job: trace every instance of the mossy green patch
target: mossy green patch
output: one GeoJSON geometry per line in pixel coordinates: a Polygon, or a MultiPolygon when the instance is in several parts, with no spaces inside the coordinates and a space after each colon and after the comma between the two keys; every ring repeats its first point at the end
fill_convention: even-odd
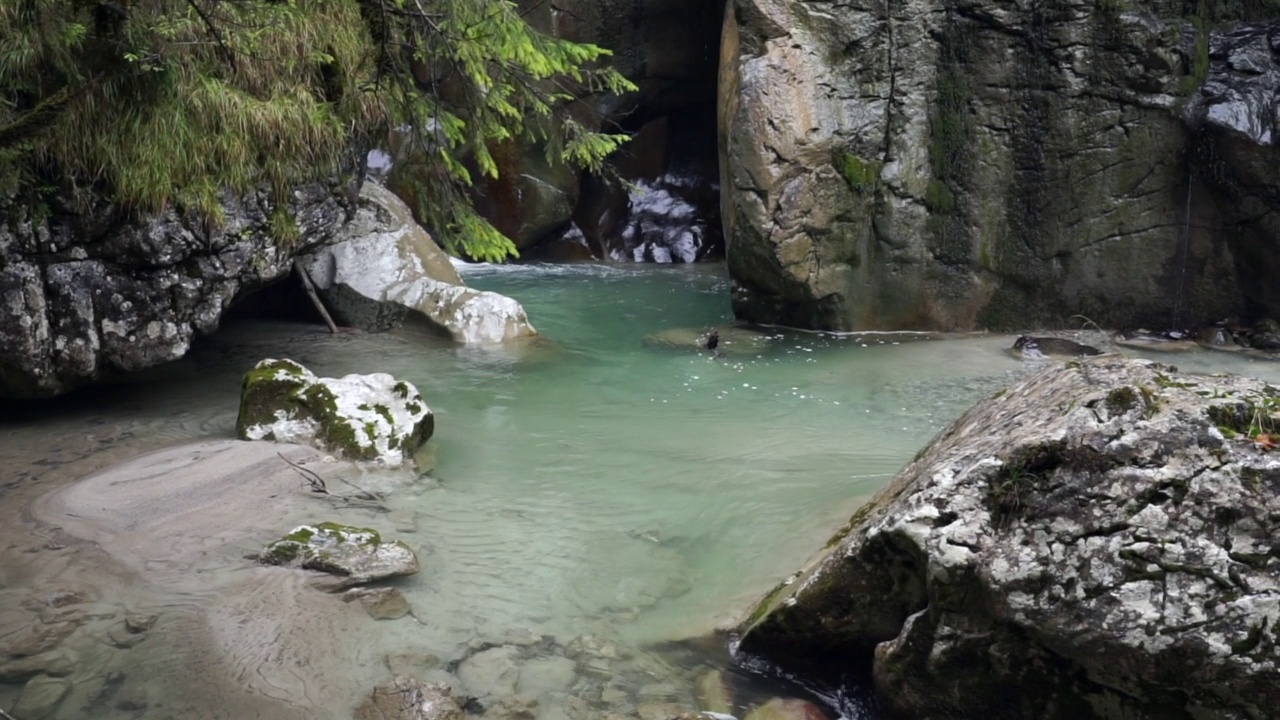
{"type": "Polygon", "coordinates": [[[283,411],[288,418],[306,413],[296,393],[307,385],[311,378],[307,370],[296,362],[286,359],[261,361],[242,378],[241,400],[236,427],[237,437],[249,440],[248,431],[251,426],[269,424],[277,420],[276,413],[283,411]]]}
{"type": "Polygon", "coordinates": [[[304,390],[301,397],[319,424],[317,436],[327,447],[351,459],[368,461],[377,460],[378,454],[368,427],[363,424],[359,429],[338,412],[337,398],[328,387],[317,382],[304,390]]]}
{"type": "Polygon", "coordinates": [[[1137,392],[1131,387],[1126,386],[1111,390],[1106,397],[1105,405],[1110,413],[1114,415],[1121,415],[1127,412],[1137,404],[1138,400],[1137,392]]]}
{"type": "Polygon", "coordinates": [[[832,160],[834,167],[851,189],[860,194],[871,194],[875,189],[883,163],[875,161],[869,161],[845,150],[834,150],[832,160]]]}

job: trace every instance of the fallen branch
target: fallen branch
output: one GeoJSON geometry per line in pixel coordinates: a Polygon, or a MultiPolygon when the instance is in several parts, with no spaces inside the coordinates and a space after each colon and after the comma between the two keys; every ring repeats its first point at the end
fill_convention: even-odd
{"type": "Polygon", "coordinates": [[[323,494],[346,502],[367,505],[371,504],[385,512],[389,512],[389,508],[384,503],[381,495],[365,490],[351,482],[341,478],[336,478],[341,482],[357,490],[359,494],[354,496],[335,493],[328,489],[325,480],[313,471],[290,460],[278,451],[277,455],[304,478],[313,493],[323,494]]]}
{"type": "Polygon", "coordinates": [[[338,330],[337,326],[319,298],[313,283],[300,259],[294,257],[293,264],[293,270],[300,278],[306,292],[314,306],[319,312],[325,321],[330,330],[331,334],[336,334],[338,330]]]}

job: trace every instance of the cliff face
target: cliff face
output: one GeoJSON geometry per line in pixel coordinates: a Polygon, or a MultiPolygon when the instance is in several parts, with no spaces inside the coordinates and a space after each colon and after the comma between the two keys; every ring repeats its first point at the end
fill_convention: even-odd
{"type": "MultiPolygon", "coordinates": [[[[1206,51],[1207,30],[1183,17],[1183,4],[1158,0],[1056,0],[1034,3],[933,0],[857,3],[738,0],[726,15],[719,94],[723,209],[736,313],[744,319],[826,329],[1019,327],[1062,324],[1078,313],[1104,325],[1180,325],[1241,314],[1280,314],[1248,256],[1277,246],[1275,233],[1255,222],[1249,239],[1234,229],[1277,206],[1263,196],[1247,211],[1196,167],[1197,130],[1181,117],[1189,97],[1228,61],[1224,53],[1206,51]]],[[[1273,147],[1235,134],[1215,156],[1229,168],[1276,165],[1273,147]]],[[[1255,92],[1253,102],[1272,108],[1276,85],[1269,96],[1255,92]]]]}
{"type": "MultiPolygon", "coordinates": [[[[270,203],[265,194],[224,200],[226,223],[215,228],[171,209],[154,218],[128,219],[117,208],[101,207],[75,212],[54,208],[38,214],[14,200],[0,202],[0,397],[35,397],[55,395],[120,372],[135,371],[183,356],[196,334],[212,332],[237,295],[288,274],[294,250],[276,241],[269,228],[270,203]]],[[[309,243],[321,243],[344,221],[349,202],[345,188],[314,185],[295,190],[289,202],[301,236],[309,243]]]]}

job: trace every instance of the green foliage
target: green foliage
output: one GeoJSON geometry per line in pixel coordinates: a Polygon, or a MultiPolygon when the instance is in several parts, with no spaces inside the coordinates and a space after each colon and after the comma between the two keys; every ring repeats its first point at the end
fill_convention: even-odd
{"type": "Polygon", "coordinates": [[[558,108],[579,92],[627,92],[635,88],[613,70],[594,67],[609,51],[543,35],[529,28],[508,0],[133,0],[125,3],[78,0],[0,0],[0,186],[32,187],[51,177],[71,196],[102,197],[144,213],[172,204],[219,221],[222,192],[272,191],[271,227],[279,240],[297,240],[297,226],[281,213],[293,185],[337,175],[355,148],[383,139],[391,127],[407,127],[434,164],[433,194],[417,204],[448,246],[478,258],[498,259],[514,253],[514,247],[464,205],[472,168],[492,177],[498,172],[488,145],[508,139],[543,140],[558,159],[596,170],[626,136],[591,132],[577,124],[552,122],[558,108]]]}
{"type": "Polygon", "coordinates": [[[1197,8],[1197,12],[1191,19],[1196,31],[1195,41],[1188,75],[1181,81],[1184,92],[1192,92],[1200,88],[1204,83],[1207,77],[1210,59],[1209,54],[1210,46],[1211,12],[1203,0],[1199,1],[1197,8]]]}

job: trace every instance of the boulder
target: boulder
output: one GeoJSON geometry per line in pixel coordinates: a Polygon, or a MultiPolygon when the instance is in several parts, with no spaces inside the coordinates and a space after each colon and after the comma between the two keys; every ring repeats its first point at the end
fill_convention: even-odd
{"type": "MultiPolygon", "coordinates": [[[[740,320],[830,330],[887,329],[961,330],[1067,326],[1076,313],[1109,327],[1197,325],[1236,315],[1256,300],[1278,297],[1274,281],[1280,220],[1275,148],[1248,141],[1216,154],[1223,163],[1189,163],[1198,137],[1185,123],[1181,109],[1205,72],[1228,59],[1203,45],[1216,18],[1192,17],[1198,4],[1127,0],[1060,0],[1049,4],[927,0],[875,3],[793,0],[740,0],[726,16],[719,88],[723,218],[735,314],[740,320]],[[1240,178],[1232,193],[1213,191],[1199,176],[1203,171],[1240,178]],[[1245,219],[1258,236],[1245,247],[1233,226],[1245,219]]],[[[1278,86],[1275,75],[1241,67],[1238,75],[1257,74],[1252,107],[1269,113],[1278,86]]],[[[1257,18],[1275,12],[1261,3],[1200,3],[1198,7],[1250,7],[1257,18]]],[[[1269,51],[1250,54],[1267,68],[1277,65],[1269,51]]]]}
{"type": "Polygon", "coordinates": [[[391,192],[373,182],[364,184],[354,217],[336,232],[333,242],[301,258],[302,264],[313,281],[322,300],[337,323],[369,330],[383,330],[395,327],[412,317],[441,335],[463,344],[501,342],[536,334],[520,304],[504,296],[465,287],[448,257],[416,222],[407,206],[391,192]]]}
{"type": "Polygon", "coordinates": [[[891,708],[909,717],[1160,718],[1174,717],[1262,718],[1280,707],[1280,656],[1276,645],[1280,620],[1280,547],[1276,542],[1280,503],[1280,456],[1270,451],[1269,433],[1280,427],[1280,388],[1237,376],[1190,376],[1149,361],[1104,357],[1056,365],[976,405],[936,437],[810,564],[766,597],[744,627],[740,652],[766,657],[786,667],[843,673],[872,672],[875,685],[891,708]]]}
{"type": "MultiPolygon", "coordinates": [[[[244,293],[288,275],[295,246],[279,242],[270,225],[276,204],[268,191],[240,197],[223,197],[221,224],[205,223],[200,217],[169,206],[156,215],[140,216],[123,208],[90,202],[72,207],[53,198],[39,213],[15,198],[0,195],[0,397],[37,397],[61,394],[90,383],[182,358],[197,336],[215,331],[226,309],[244,293]]],[[[345,219],[350,205],[347,185],[338,181],[297,188],[288,198],[289,215],[294,218],[302,247],[324,242],[345,219]]]]}
{"type": "Polygon", "coordinates": [[[1014,356],[1028,360],[1042,360],[1050,358],[1075,358],[1101,355],[1102,351],[1094,347],[1068,339],[1053,337],[1035,337],[1022,335],[1016,339],[1011,351],[1014,356]]]}
{"type": "Polygon", "coordinates": [[[413,458],[414,454],[431,436],[434,430],[434,416],[414,386],[386,374],[348,375],[342,378],[319,378],[298,363],[285,359],[268,359],[260,362],[244,376],[236,434],[240,439],[309,444],[354,460],[377,462],[394,468],[413,458]]]}
{"type": "Polygon", "coordinates": [[[412,575],[420,571],[420,563],[415,553],[401,541],[385,542],[376,530],[326,522],[315,525],[299,526],[279,540],[269,545],[259,553],[258,560],[264,564],[296,567],[328,573],[340,577],[340,581],[332,585],[332,589],[343,589],[393,577],[412,575]]]}
{"type": "Polygon", "coordinates": [[[464,715],[447,686],[442,684],[428,684],[410,677],[400,676],[375,688],[369,698],[356,709],[355,720],[462,720],[464,715]]]}

